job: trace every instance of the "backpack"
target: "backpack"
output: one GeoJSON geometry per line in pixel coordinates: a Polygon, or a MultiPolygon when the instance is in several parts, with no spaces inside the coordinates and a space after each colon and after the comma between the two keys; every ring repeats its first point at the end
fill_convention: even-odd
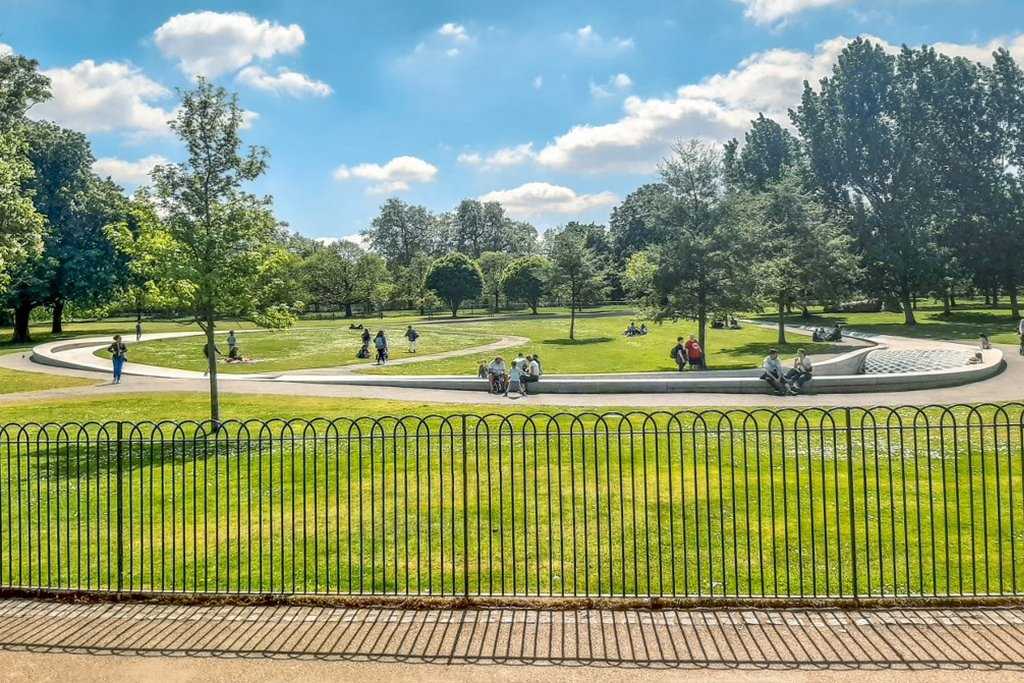
{"type": "Polygon", "coordinates": [[[676,345],[670,350],[670,356],[669,354],[670,359],[675,360],[677,360],[677,355],[679,347],[680,346],[676,345]]]}

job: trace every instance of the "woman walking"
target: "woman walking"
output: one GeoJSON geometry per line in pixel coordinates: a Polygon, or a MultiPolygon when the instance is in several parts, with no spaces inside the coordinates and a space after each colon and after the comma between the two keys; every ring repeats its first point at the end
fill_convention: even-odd
{"type": "Polygon", "coordinates": [[[121,335],[115,335],[113,338],[113,343],[108,347],[108,351],[111,355],[113,364],[113,384],[120,384],[124,364],[126,363],[127,347],[122,341],[121,335]]]}
{"type": "Polygon", "coordinates": [[[388,355],[388,343],[385,334],[383,330],[379,330],[374,340],[374,344],[376,349],[376,364],[381,365],[386,364],[388,355]]]}

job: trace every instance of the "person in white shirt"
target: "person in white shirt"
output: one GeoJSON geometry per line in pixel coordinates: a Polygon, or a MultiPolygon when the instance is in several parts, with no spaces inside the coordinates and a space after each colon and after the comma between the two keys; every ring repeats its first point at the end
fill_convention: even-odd
{"type": "Polygon", "coordinates": [[[488,375],[492,393],[503,393],[505,388],[505,382],[507,373],[504,359],[501,357],[496,357],[488,367],[488,375]]]}
{"type": "Polygon", "coordinates": [[[806,383],[812,378],[813,366],[811,361],[804,349],[798,349],[798,354],[794,359],[793,368],[788,371],[785,377],[790,394],[795,395],[801,391],[806,383]]]}
{"type": "Polygon", "coordinates": [[[523,393],[527,393],[529,388],[529,384],[539,381],[541,374],[541,370],[539,362],[535,356],[528,355],[524,364],[526,371],[522,377],[523,387],[523,393]]]}
{"type": "Polygon", "coordinates": [[[785,372],[778,356],[778,351],[773,348],[763,362],[762,367],[764,371],[760,378],[766,381],[778,395],[784,395],[786,392],[785,372]]]}
{"type": "Polygon", "coordinates": [[[511,392],[519,393],[521,395],[525,395],[525,393],[522,382],[523,372],[521,363],[513,363],[509,370],[509,376],[507,386],[504,393],[506,397],[511,392]]]}
{"type": "Polygon", "coordinates": [[[1018,328],[1018,335],[1022,337],[1024,337],[1024,318],[1022,318],[1019,323],[1018,328]]]}

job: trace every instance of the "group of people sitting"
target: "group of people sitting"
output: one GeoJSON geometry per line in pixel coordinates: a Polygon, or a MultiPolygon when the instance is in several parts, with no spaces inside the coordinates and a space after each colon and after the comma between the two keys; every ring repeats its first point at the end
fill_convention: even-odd
{"type": "Polygon", "coordinates": [[[777,350],[773,348],[763,362],[762,367],[764,371],[761,377],[778,395],[796,395],[802,392],[805,384],[812,379],[813,371],[813,364],[804,349],[798,349],[797,355],[794,359],[792,367],[788,370],[784,369],[777,350]]]}
{"type": "MultiPolygon", "coordinates": [[[[383,365],[387,363],[390,351],[389,342],[383,329],[379,330],[374,337],[369,330],[361,325],[357,326],[350,325],[350,329],[362,329],[361,339],[362,345],[356,355],[357,358],[366,359],[370,358],[371,352],[371,341],[374,348],[376,364],[383,365]]],[[[403,335],[408,342],[408,350],[411,355],[417,352],[417,341],[420,335],[410,324],[403,335]]]]}
{"type": "Polygon", "coordinates": [[[623,333],[623,335],[628,337],[641,336],[648,334],[647,324],[643,323],[638,327],[636,326],[635,321],[631,321],[629,325],[623,333]]]}
{"type": "MultiPolygon", "coordinates": [[[[253,358],[247,357],[242,354],[237,339],[236,334],[234,330],[229,330],[226,340],[228,347],[228,354],[225,356],[221,350],[215,344],[212,351],[219,357],[223,357],[228,364],[245,363],[251,363],[255,362],[253,358]]],[[[204,357],[209,358],[210,350],[209,344],[205,344],[203,348],[204,357]]]]}
{"type": "Polygon", "coordinates": [[[735,330],[742,329],[738,322],[734,317],[730,316],[726,319],[716,319],[712,321],[711,326],[714,329],[730,329],[735,330]]]}
{"type": "Polygon", "coordinates": [[[816,342],[835,342],[842,341],[843,335],[840,323],[836,323],[831,330],[826,330],[825,328],[819,327],[814,330],[812,334],[812,340],[816,342]]]}
{"type": "Polygon", "coordinates": [[[489,364],[482,360],[478,366],[478,378],[487,379],[490,393],[508,396],[511,392],[524,396],[529,395],[528,385],[539,381],[543,371],[538,354],[525,355],[520,352],[509,364],[500,356],[494,358],[489,364]]]}
{"type": "Polygon", "coordinates": [[[677,338],[677,343],[672,349],[670,353],[671,358],[675,361],[680,372],[684,371],[688,364],[692,370],[706,370],[705,354],[695,335],[690,335],[688,340],[681,336],[677,338]]]}

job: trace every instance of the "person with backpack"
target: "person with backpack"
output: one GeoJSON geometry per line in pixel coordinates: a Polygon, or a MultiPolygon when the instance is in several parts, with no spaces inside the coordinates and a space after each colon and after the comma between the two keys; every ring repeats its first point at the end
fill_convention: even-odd
{"type": "Polygon", "coordinates": [[[688,361],[692,369],[706,370],[703,351],[698,341],[694,335],[690,335],[689,339],[685,344],[688,361]]]}
{"type": "Polygon", "coordinates": [[[111,354],[113,366],[113,384],[120,384],[124,363],[125,365],[127,354],[127,346],[123,343],[121,335],[115,335],[113,338],[113,343],[109,346],[107,350],[111,354]]]}
{"type": "Polygon", "coordinates": [[[677,337],[677,344],[670,350],[670,358],[676,362],[679,372],[684,371],[688,360],[687,355],[687,351],[685,346],[683,337],[677,337]]]}
{"type": "Polygon", "coordinates": [[[383,330],[379,330],[374,340],[374,345],[377,351],[376,360],[376,364],[381,365],[386,364],[388,356],[388,344],[387,339],[383,330]]]}
{"type": "Polygon", "coordinates": [[[408,341],[409,345],[409,353],[416,354],[416,345],[419,334],[411,325],[409,325],[404,335],[408,341]]]}

